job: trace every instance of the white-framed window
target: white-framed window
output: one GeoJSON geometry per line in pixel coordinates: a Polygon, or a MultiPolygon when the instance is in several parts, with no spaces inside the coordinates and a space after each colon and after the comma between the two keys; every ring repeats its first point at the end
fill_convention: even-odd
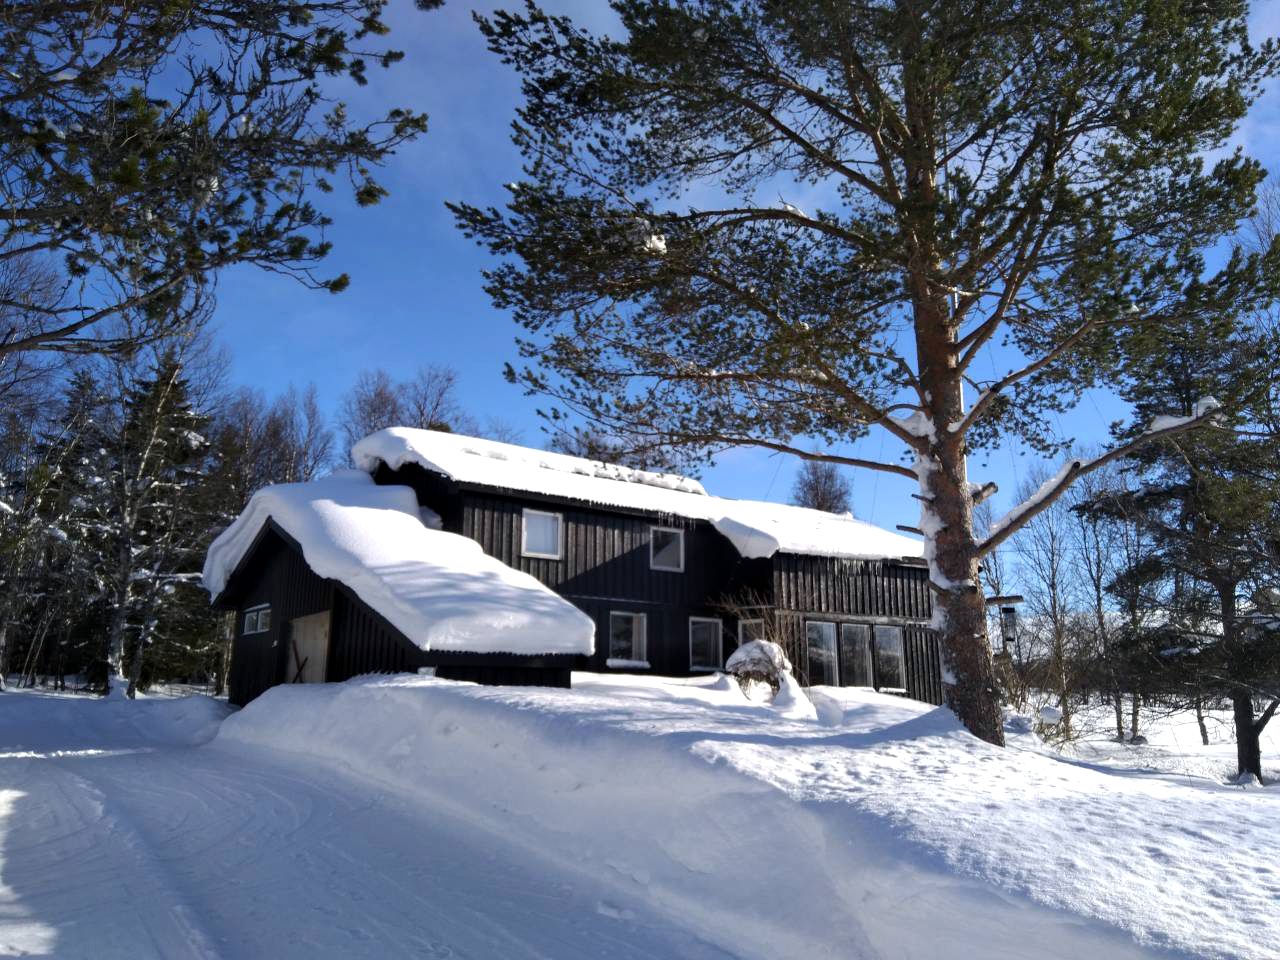
{"type": "Polygon", "coordinates": [[[248,635],[269,632],[271,624],[271,609],[269,604],[263,604],[248,609],[245,613],[243,635],[248,635]]]}
{"type": "Polygon", "coordinates": [[[654,526],[650,528],[650,569],[677,572],[684,572],[684,533],[683,529],[654,526]]]}
{"type": "Polygon", "coordinates": [[[835,622],[806,620],[806,638],[808,669],[808,682],[810,686],[823,685],[838,685],[837,648],[837,634],[835,622]]]}
{"type": "Polygon", "coordinates": [[[904,692],[906,687],[905,675],[903,629],[897,626],[878,625],[874,627],[875,647],[876,689],[887,689],[904,692]]]}
{"type": "Polygon", "coordinates": [[[741,646],[746,643],[756,640],[767,640],[764,618],[752,618],[738,621],[737,633],[738,645],[741,646]]]}
{"type": "Polygon", "coordinates": [[[609,644],[606,664],[610,667],[621,668],[648,669],[646,634],[646,614],[626,611],[611,611],[609,617],[609,644]]]}
{"type": "Polygon", "coordinates": [[[722,639],[722,620],[715,618],[689,617],[690,670],[694,671],[708,671],[720,669],[723,664],[722,639]]]}
{"type": "Polygon", "coordinates": [[[562,514],[525,508],[522,514],[522,556],[550,559],[562,559],[563,519],[562,514]]]}

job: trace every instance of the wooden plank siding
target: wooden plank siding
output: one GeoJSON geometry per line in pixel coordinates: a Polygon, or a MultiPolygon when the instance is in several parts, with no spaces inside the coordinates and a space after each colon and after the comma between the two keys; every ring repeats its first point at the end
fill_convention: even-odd
{"type": "Polygon", "coordinates": [[[268,527],[235,577],[236,585],[244,585],[235,598],[237,622],[228,690],[230,703],[242,706],[277,684],[293,682],[289,630],[292,619],[330,611],[330,638],[325,681],[340,682],[362,674],[412,672],[421,667],[434,667],[440,677],[477,682],[568,687],[571,669],[577,658],[570,656],[532,657],[501,655],[424,652],[344,585],[318,576],[307,565],[297,545],[281,531],[268,527]],[[265,603],[272,607],[270,631],[244,636],[244,611],[265,603]]]}
{"type": "Polygon", "coordinates": [[[593,670],[607,670],[610,611],[644,613],[646,618],[647,659],[653,672],[676,675],[690,674],[689,619],[693,617],[721,618],[724,628],[722,652],[727,657],[736,643],[736,624],[723,610],[726,598],[737,591],[767,583],[767,567],[740,557],[729,542],[708,523],[677,516],[656,516],[594,509],[580,505],[494,493],[462,491],[459,533],[477,541],[486,553],[514,568],[530,574],[591,616],[597,627],[597,652],[582,665],[593,670]],[[557,560],[522,555],[522,516],[525,508],[558,513],[563,517],[562,557],[557,560]],[[679,572],[651,569],[649,551],[651,528],[657,526],[684,530],[684,570],[679,572]]]}

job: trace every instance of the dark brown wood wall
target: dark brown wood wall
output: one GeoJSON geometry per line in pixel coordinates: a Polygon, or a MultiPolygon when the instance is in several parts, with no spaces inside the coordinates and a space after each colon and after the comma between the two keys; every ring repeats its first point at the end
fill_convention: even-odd
{"type": "Polygon", "coordinates": [[[932,613],[928,574],[926,567],[879,560],[868,560],[779,554],[774,557],[774,589],[776,606],[780,609],[798,611],[818,611],[836,614],[851,614],[900,619],[928,620],[932,613]]]}
{"type": "Polygon", "coordinates": [[[269,531],[254,550],[249,563],[237,573],[237,580],[246,586],[236,601],[236,627],[228,689],[229,702],[241,706],[284,679],[287,661],[287,626],[292,619],[328,609],[332,603],[333,585],[316,575],[306,564],[297,548],[286,542],[280,534],[269,531]],[[269,602],[272,610],[270,631],[243,636],[245,610],[269,602]]]}
{"type": "Polygon", "coordinates": [[[658,518],[597,510],[511,496],[464,493],[459,533],[480,543],[485,552],[514,568],[527,572],[586,612],[597,623],[597,653],[587,662],[592,669],[606,669],[610,610],[645,613],[647,619],[647,660],[655,672],[679,675],[689,673],[689,617],[721,617],[726,633],[722,647],[726,657],[733,649],[736,626],[723,610],[724,598],[749,587],[760,593],[768,592],[768,565],[742,560],[729,542],[705,522],[672,516],[658,518]],[[563,556],[557,560],[521,556],[521,520],[524,507],[559,513],[564,517],[563,556]],[[685,530],[685,559],[683,572],[654,570],[650,567],[649,544],[653,525],[685,530]]]}

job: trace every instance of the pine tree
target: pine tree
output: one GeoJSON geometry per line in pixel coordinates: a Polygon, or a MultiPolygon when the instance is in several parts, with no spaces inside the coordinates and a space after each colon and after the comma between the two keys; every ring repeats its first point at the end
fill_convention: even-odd
{"type": "Polygon", "coordinates": [[[1150,345],[1145,374],[1126,391],[1139,410],[1190,409],[1196,397],[1212,392],[1225,402],[1219,427],[1149,445],[1128,458],[1136,482],[1131,492],[1105,497],[1096,507],[1137,526],[1152,541],[1151,553],[1121,572],[1116,587],[1135,581],[1159,584],[1159,617],[1128,632],[1128,675],[1134,683],[1151,685],[1199,707],[1205,700],[1226,697],[1232,701],[1240,773],[1261,777],[1260,734],[1280,703],[1280,631],[1252,619],[1256,597],[1280,581],[1280,435],[1259,428],[1276,394],[1275,356],[1280,349],[1280,337],[1253,326],[1221,318],[1165,331],[1150,345]]]}
{"type": "MultiPolygon", "coordinates": [[[[7,334],[0,343],[0,356],[36,350],[86,352],[134,347],[178,329],[207,304],[212,273],[234,264],[255,264],[334,292],[346,286],[346,276],[324,277],[315,271],[331,247],[322,234],[330,220],[313,199],[334,189],[334,178],[346,176],[358,205],[376,204],[387,192],[371,174],[397,147],[425,131],[426,116],[397,107],[363,122],[346,105],[330,98],[332,77],[366,84],[370,66],[391,67],[403,54],[379,45],[386,0],[176,0],[164,3],[5,2],[0,22],[0,169],[0,264],[31,264],[31,253],[48,254],[66,273],[47,284],[28,285],[29,298],[3,298],[7,334]]],[[[437,8],[441,0],[416,0],[420,9],[437,8]]]]}
{"type": "MultiPolygon", "coordinates": [[[[502,260],[487,275],[490,297],[527,330],[511,379],[639,446],[675,446],[696,458],[729,446],[754,446],[917,480],[949,703],[973,733],[995,743],[1003,739],[979,580],[979,561],[1078,478],[1124,454],[1125,444],[1091,461],[1068,461],[1045,488],[977,538],[972,510],[995,486],[969,482],[967,454],[1002,440],[1055,451],[1052,417],[1093,385],[1123,378],[1145,341],[1131,334],[1272,299],[1277,255],[1233,253],[1213,272],[1203,256],[1250,211],[1262,170],[1239,151],[1209,163],[1278,66],[1275,43],[1250,44],[1246,2],[1189,3],[1184,0],[989,0],[923,4],[893,0],[614,0],[620,38],[596,36],[535,6],[479,20],[492,50],[522,74],[524,101],[513,135],[528,164],[504,211],[454,204],[459,224],[502,260]],[[868,459],[843,452],[872,428],[885,432],[908,461],[868,459]]],[[[1193,407],[1199,415],[1127,441],[1132,445],[1203,426],[1211,411],[1193,407]]]]}

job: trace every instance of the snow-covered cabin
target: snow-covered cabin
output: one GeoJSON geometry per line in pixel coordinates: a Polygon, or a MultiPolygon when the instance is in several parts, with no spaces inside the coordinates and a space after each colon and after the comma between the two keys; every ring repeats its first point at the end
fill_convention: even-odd
{"type": "Polygon", "coordinates": [[[393,427],[365,438],[353,448],[353,462],[379,483],[412,487],[428,524],[476,541],[490,557],[532,576],[588,615],[596,627],[596,650],[581,659],[581,668],[683,675],[720,668],[738,643],[763,636],[783,642],[803,683],[872,686],[932,702],[942,701],[941,672],[937,639],[927,628],[933,610],[921,541],[852,518],[783,504],[710,496],[697,480],[444,432],[393,427]]]}
{"type": "Polygon", "coordinates": [[[211,544],[202,576],[216,606],[237,612],[229,687],[230,702],[243,704],[278,683],[338,681],[363,673],[434,669],[439,676],[490,683],[568,686],[570,669],[594,651],[594,625],[582,612],[531,576],[486,555],[476,542],[425,523],[414,492],[405,486],[375,484],[367,472],[341,471],[314,482],[268,486],[254,495],[241,515],[211,544]]]}
{"type": "Polygon", "coordinates": [[[364,438],[351,452],[357,468],[309,483],[266,487],[211,547],[203,576],[217,606],[237,612],[230,685],[232,702],[245,702],[276,682],[339,680],[361,673],[434,667],[439,675],[490,683],[568,685],[570,669],[686,675],[719,669],[740,642],[764,637],[783,643],[803,683],[875,687],[938,703],[942,695],[937,640],[930,632],[931,600],[920,541],[841,515],[774,503],[713,497],[696,480],[448,433],[394,427],[364,438]]]}

